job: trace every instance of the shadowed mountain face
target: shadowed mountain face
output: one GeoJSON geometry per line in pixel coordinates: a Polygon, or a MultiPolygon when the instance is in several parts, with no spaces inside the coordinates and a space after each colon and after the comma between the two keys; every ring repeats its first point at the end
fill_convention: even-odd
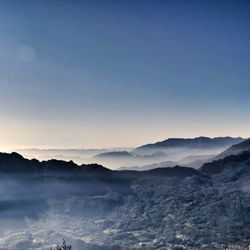
{"type": "Polygon", "coordinates": [[[247,139],[240,143],[234,145],[229,148],[217,156],[216,155],[215,159],[219,159],[232,155],[236,155],[242,152],[250,150],[250,139],[247,139]]]}
{"type": "Polygon", "coordinates": [[[46,173],[47,171],[51,172],[55,171],[64,172],[68,172],[73,173],[71,172],[90,173],[88,172],[102,173],[110,170],[100,165],[96,164],[84,164],[80,166],[76,164],[72,161],[67,162],[59,160],[50,160],[41,162],[35,159],[30,160],[23,158],[20,154],[14,153],[9,154],[5,153],[0,153],[0,171],[8,173],[27,173],[25,172],[32,173],[46,173]]]}
{"type": "Polygon", "coordinates": [[[246,151],[244,151],[236,155],[231,155],[221,159],[208,163],[204,164],[200,169],[202,173],[213,175],[217,175],[228,176],[228,174],[232,175],[237,174],[237,175],[242,174],[242,175],[247,174],[247,170],[250,174],[250,150],[246,151]]]}
{"type": "Polygon", "coordinates": [[[0,225],[0,248],[14,249],[47,249],[64,238],[72,245],[74,250],[91,249],[147,249],[221,249],[240,246],[245,247],[250,244],[250,181],[250,155],[249,151],[236,156],[230,156],[224,159],[203,165],[200,170],[179,166],[142,171],[113,171],[96,164],[84,165],[79,166],[73,162],[67,162],[55,160],[46,161],[28,160],[16,153],[8,154],[0,154],[0,225]]]}

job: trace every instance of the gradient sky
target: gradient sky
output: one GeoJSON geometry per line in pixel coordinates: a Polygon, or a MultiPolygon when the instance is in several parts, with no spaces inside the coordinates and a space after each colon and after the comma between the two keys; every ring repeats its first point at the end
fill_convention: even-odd
{"type": "Polygon", "coordinates": [[[60,148],[98,148],[120,146],[135,146],[171,137],[192,137],[202,135],[212,136],[227,135],[250,137],[250,1],[211,1],[145,1],[94,1],[43,1],[1,0],[0,5],[0,150],[5,150],[23,147],[60,148]]]}

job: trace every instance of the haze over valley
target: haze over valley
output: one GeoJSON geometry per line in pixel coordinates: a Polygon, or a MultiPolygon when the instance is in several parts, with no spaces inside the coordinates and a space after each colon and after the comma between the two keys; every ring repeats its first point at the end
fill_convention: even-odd
{"type": "MultiPolygon", "coordinates": [[[[249,211],[250,207],[250,139],[232,138],[223,138],[223,144],[237,143],[228,147],[224,152],[209,160],[197,169],[160,163],[151,164],[152,169],[139,168],[140,171],[130,170],[111,170],[98,164],[78,165],[71,161],[51,160],[45,161],[29,160],[16,153],[0,153],[1,190],[0,211],[0,222],[2,226],[0,232],[0,247],[10,249],[48,249],[64,238],[75,249],[205,249],[233,249],[239,246],[246,250],[250,242],[250,215],[249,211]],[[219,156],[224,154],[228,155],[223,158],[219,156]],[[226,152],[233,152],[229,156],[226,152]]],[[[208,141],[210,149],[218,146],[218,139],[203,138],[191,139],[191,146],[197,150],[204,150],[203,140],[208,141]],[[200,143],[197,149],[196,143],[197,139],[200,143]]],[[[125,154],[118,152],[119,157],[125,154]]]]}
{"type": "Polygon", "coordinates": [[[170,165],[192,165],[197,168],[203,163],[222,152],[232,145],[243,141],[244,139],[239,137],[235,138],[231,137],[219,137],[217,138],[201,137],[189,139],[179,138],[172,138],[152,144],[148,144],[135,148],[123,148],[101,149],[21,149],[15,150],[29,159],[35,158],[42,160],[56,159],[61,160],[72,160],[78,164],[97,163],[113,169],[143,169],[144,165],[156,164],[164,164],[164,162],[173,163],[170,165]]]}

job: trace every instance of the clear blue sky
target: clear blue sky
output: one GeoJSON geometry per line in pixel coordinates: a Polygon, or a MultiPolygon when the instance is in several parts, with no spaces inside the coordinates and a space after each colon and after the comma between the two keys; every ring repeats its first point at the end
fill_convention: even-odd
{"type": "Polygon", "coordinates": [[[0,6],[0,149],[22,147],[96,147],[133,146],[170,137],[192,137],[200,135],[216,136],[227,135],[250,137],[250,1],[212,1],[107,1],[103,0],[79,1],[43,1],[1,0],[0,6]]]}

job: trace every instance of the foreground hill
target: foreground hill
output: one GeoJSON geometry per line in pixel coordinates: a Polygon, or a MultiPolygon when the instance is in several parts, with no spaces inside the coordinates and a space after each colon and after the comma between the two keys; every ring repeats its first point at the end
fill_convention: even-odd
{"type": "Polygon", "coordinates": [[[230,177],[232,181],[234,181],[238,179],[247,178],[250,176],[250,150],[246,151],[244,151],[236,155],[231,155],[226,157],[222,159],[216,160],[212,162],[204,164],[200,169],[202,173],[207,174],[214,176],[219,176],[224,179],[230,177]]]}
{"type": "Polygon", "coordinates": [[[15,153],[9,154],[0,154],[0,229],[0,248],[13,250],[22,249],[46,249],[64,239],[73,246],[74,250],[90,249],[95,250],[118,249],[122,250],[133,249],[149,250],[154,249],[241,249],[246,249],[250,244],[250,170],[250,152],[245,152],[240,155],[230,157],[203,165],[200,170],[178,166],[167,168],[159,168],[147,171],[113,171],[96,164],[80,166],[72,162],[66,162],[53,160],[47,161],[28,160],[15,153]]]}
{"type": "Polygon", "coordinates": [[[87,173],[91,172],[100,173],[110,171],[109,169],[97,164],[88,164],[78,165],[71,161],[68,162],[60,160],[54,160],[54,159],[46,161],[39,161],[35,159],[29,160],[17,153],[14,152],[10,154],[6,153],[0,153],[0,171],[3,173],[15,173],[13,174],[22,173],[41,173],[58,171],[59,172],[68,172],[72,173],[76,172],[87,173]]]}

